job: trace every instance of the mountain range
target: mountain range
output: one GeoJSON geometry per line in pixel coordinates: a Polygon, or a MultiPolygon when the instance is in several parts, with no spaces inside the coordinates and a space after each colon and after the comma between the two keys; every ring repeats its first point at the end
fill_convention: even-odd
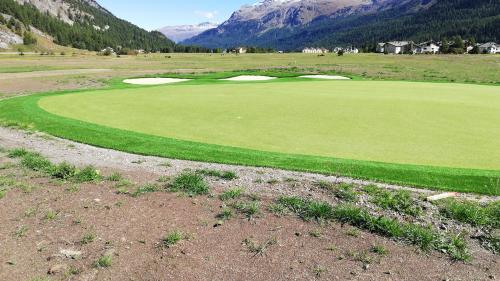
{"type": "Polygon", "coordinates": [[[161,28],[157,31],[147,31],[129,22],[115,16],[103,7],[95,0],[0,0],[0,48],[10,45],[17,45],[27,34],[29,40],[32,33],[48,38],[58,45],[97,51],[107,47],[119,47],[152,51],[205,52],[209,48],[225,48],[243,46],[270,48],[287,51],[300,49],[308,46],[330,48],[349,45],[360,46],[373,45],[378,42],[397,40],[411,40],[415,41],[440,40],[458,35],[466,39],[474,38],[478,41],[500,41],[500,0],[494,0],[263,0],[252,5],[245,5],[231,15],[229,19],[219,25],[209,23],[161,28]]]}
{"type": "Polygon", "coordinates": [[[294,50],[309,46],[333,47],[337,45],[357,45],[394,40],[435,40],[448,36],[474,37],[482,41],[494,41],[500,38],[500,1],[489,0],[328,0],[264,0],[253,5],[247,5],[232,14],[229,19],[216,28],[208,30],[180,43],[198,45],[212,48],[221,47],[247,46],[270,47],[285,50],[294,50]]]}
{"type": "Polygon", "coordinates": [[[210,29],[217,28],[219,24],[209,22],[199,23],[201,24],[191,25],[167,26],[157,30],[167,37],[175,42],[179,42],[193,37],[205,31],[210,29]]]}

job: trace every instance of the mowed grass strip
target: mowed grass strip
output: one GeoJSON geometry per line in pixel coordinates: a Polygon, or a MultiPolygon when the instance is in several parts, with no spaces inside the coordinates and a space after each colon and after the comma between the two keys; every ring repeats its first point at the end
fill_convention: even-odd
{"type": "MultiPolygon", "coordinates": [[[[429,161],[447,161],[446,166],[459,166],[483,165],[493,170],[499,158],[494,155],[499,151],[493,149],[500,138],[494,137],[499,132],[490,128],[500,117],[495,105],[498,87],[451,84],[434,84],[424,83],[421,90],[426,96],[425,103],[444,108],[439,118],[437,111],[418,111],[417,117],[412,115],[414,103],[422,103],[419,93],[405,92],[421,83],[363,82],[346,81],[342,82],[307,82],[240,84],[183,85],[97,91],[74,95],[50,94],[11,99],[0,102],[0,118],[26,124],[33,124],[36,129],[58,136],[103,147],[141,154],[202,161],[270,167],[333,174],[443,190],[451,190],[500,195],[500,172],[474,169],[455,168],[405,164],[404,162],[419,164],[418,159],[429,161]],[[307,95],[312,99],[328,99],[338,94],[329,92],[319,93],[312,91],[315,85],[337,91],[344,100],[359,99],[370,106],[374,98],[379,106],[395,101],[411,109],[400,111],[391,122],[402,122],[396,130],[392,123],[378,127],[386,129],[391,139],[381,133],[368,135],[362,130],[367,126],[356,121],[331,118],[318,115],[318,109],[305,103],[307,95]],[[237,139],[247,144],[230,143],[218,144],[212,139],[203,141],[178,140],[179,136],[162,136],[153,132],[141,133],[140,129],[122,128],[118,125],[93,123],[117,122],[124,115],[118,112],[126,107],[143,107],[144,103],[151,105],[154,99],[163,109],[157,120],[151,119],[141,125],[171,133],[195,131],[189,127],[194,126],[202,133],[207,131],[207,125],[213,133],[227,136],[231,134],[230,142],[237,139]],[[87,117],[82,117],[83,121],[51,114],[38,106],[39,101],[46,108],[48,100],[50,106],[74,103],[86,109],[87,117]],[[349,83],[369,83],[362,87],[373,87],[378,83],[389,86],[396,84],[401,93],[383,94],[343,93],[340,89],[349,83]],[[239,111],[237,115],[217,111],[221,109],[229,109],[233,106],[241,110],[246,106],[239,98],[241,94],[238,89],[250,89],[244,96],[252,96],[263,99],[252,100],[265,109],[248,116],[239,111]],[[290,129],[291,124],[296,127],[296,115],[308,116],[310,125],[317,128],[311,133],[326,136],[322,139],[315,140],[309,145],[300,143],[310,137],[301,135],[312,131],[305,125],[300,133],[290,129]],[[427,125],[436,136],[416,135],[417,140],[402,135],[409,124],[408,118],[419,121],[425,131],[427,125]],[[267,118],[269,125],[263,128],[272,135],[260,134],[258,126],[248,126],[252,118],[273,111],[276,118],[267,118]],[[316,144],[322,147],[327,155],[327,147],[340,156],[322,155],[316,151],[299,154],[295,149],[308,149],[316,144]],[[293,89],[303,86],[304,93],[278,94],[279,100],[275,96],[273,87],[293,89]],[[181,122],[180,117],[174,117],[178,110],[184,113],[185,122],[176,127],[164,127],[162,122],[181,122]],[[286,101],[295,95],[303,102],[299,112],[294,112],[300,107],[287,105],[286,101]],[[204,114],[186,110],[200,104],[199,98],[210,103],[200,109],[204,114]],[[386,154],[386,162],[395,162],[399,156],[407,159],[400,164],[382,163],[383,159],[369,159],[386,154]],[[109,112],[101,121],[85,120],[99,115],[103,107],[109,112]],[[279,148],[257,148],[252,145],[267,146],[266,140],[275,140],[279,148]],[[357,153],[361,160],[346,160],[340,153],[357,153]],[[283,121],[280,111],[287,112],[291,119],[288,123],[283,121]],[[425,94],[425,90],[435,86],[441,90],[432,94],[425,94]],[[205,111],[215,102],[222,104],[209,113],[205,111]],[[466,106],[460,113],[469,117],[460,117],[455,107],[466,106]],[[426,142],[430,140],[442,150],[438,151],[426,142]],[[189,91],[198,89],[203,92],[191,95],[189,91]],[[281,129],[276,132],[268,129],[275,129],[277,121],[281,129]],[[426,152],[422,147],[432,149],[433,153],[426,152]],[[354,128],[343,128],[342,122],[354,128]],[[349,139],[352,145],[342,146],[349,139]],[[188,98],[183,104],[182,93],[188,98]],[[176,102],[177,106],[171,106],[168,101],[176,102]],[[215,89],[224,89],[225,93],[220,93],[215,89]],[[238,127],[248,128],[242,133],[238,127]],[[349,134],[341,134],[342,130],[348,130],[349,134]],[[464,127],[473,130],[465,133],[464,127]],[[292,140],[297,136],[302,141],[292,140]],[[333,129],[327,126],[339,126],[333,129]],[[218,86],[213,89],[207,86],[218,86]]],[[[362,114],[367,122],[379,118],[391,121],[389,117],[379,116],[398,109],[393,105],[373,108],[370,115],[362,114]]],[[[139,119],[158,109],[145,107],[139,113],[136,108],[126,113],[139,119]]]]}

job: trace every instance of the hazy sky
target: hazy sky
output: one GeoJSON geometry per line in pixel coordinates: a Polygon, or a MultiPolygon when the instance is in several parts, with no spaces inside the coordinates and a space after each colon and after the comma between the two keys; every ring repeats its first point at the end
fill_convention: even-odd
{"type": "Polygon", "coordinates": [[[148,30],[152,30],[169,25],[195,24],[208,21],[219,23],[229,18],[232,13],[244,4],[252,4],[259,1],[255,0],[139,0],[97,0],[101,5],[110,11],[115,15],[148,30]]]}

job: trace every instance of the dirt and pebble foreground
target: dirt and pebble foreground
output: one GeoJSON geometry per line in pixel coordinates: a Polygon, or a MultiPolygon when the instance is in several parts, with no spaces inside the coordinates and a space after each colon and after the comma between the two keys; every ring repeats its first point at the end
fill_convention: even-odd
{"type": "MultiPolygon", "coordinates": [[[[332,193],[329,186],[343,182],[360,186],[370,183],[341,178],[269,169],[222,165],[140,156],[88,146],[39,134],[0,128],[0,176],[6,183],[8,179],[12,188],[7,189],[0,203],[0,280],[490,280],[500,278],[499,256],[484,248],[477,240],[468,239],[468,248],[472,258],[469,262],[453,261],[448,254],[437,251],[421,251],[416,247],[333,222],[305,221],[293,215],[278,216],[267,210],[280,195],[297,196],[338,204],[350,197],[332,193]],[[79,167],[94,165],[104,176],[117,172],[130,182],[120,179],[81,183],[70,180],[57,180],[44,173],[32,171],[19,164],[19,159],[7,157],[8,149],[23,148],[41,153],[56,164],[65,161],[79,167]],[[178,193],[159,191],[130,196],[138,187],[163,186],[187,169],[191,170],[234,171],[238,179],[222,179],[211,176],[204,177],[211,189],[210,194],[191,197],[178,193]],[[258,207],[258,211],[250,216],[232,209],[232,218],[225,220],[217,216],[229,208],[219,197],[222,192],[234,187],[242,187],[245,193],[258,207]]],[[[415,224],[430,223],[444,232],[466,231],[471,236],[478,236],[485,230],[439,217],[436,205],[420,200],[433,192],[418,190],[411,194],[415,204],[422,209],[422,214],[414,217],[390,210],[381,210],[371,203],[367,195],[359,192],[356,204],[367,208],[371,212],[415,224]]],[[[466,199],[494,202],[497,198],[462,195],[466,199]]],[[[396,186],[378,185],[383,188],[400,189],[396,186]]]]}

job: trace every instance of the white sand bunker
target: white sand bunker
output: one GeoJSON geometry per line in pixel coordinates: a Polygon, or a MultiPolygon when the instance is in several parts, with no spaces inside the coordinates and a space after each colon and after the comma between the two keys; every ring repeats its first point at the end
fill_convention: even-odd
{"type": "Polygon", "coordinates": [[[304,78],[319,79],[337,80],[350,80],[350,78],[342,76],[326,75],[302,75],[304,76],[300,76],[300,78],[304,78]]]}
{"type": "Polygon", "coordinates": [[[155,85],[166,84],[182,82],[186,81],[190,81],[192,79],[188,79],[168,78],[139,78],[135,79],[127,79],[122,82],[129,84],[142,85],[155,85]]]}
{"type": "Polygon", "coordinates": [[[258,76],[246,75],[242,75],[240,76],[233,77],[229,78],[223,79],[220,80],[231,81],[264,81],[269,80],[276,79],[276,77],[264,76],[258,76]]]}

